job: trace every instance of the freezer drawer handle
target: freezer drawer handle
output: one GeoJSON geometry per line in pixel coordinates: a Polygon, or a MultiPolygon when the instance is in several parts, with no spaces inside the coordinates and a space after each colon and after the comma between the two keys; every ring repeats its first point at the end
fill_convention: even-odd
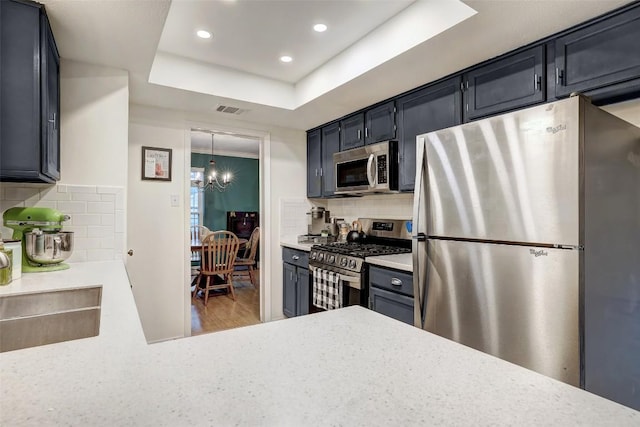
{"type": "Polygon", "coordinates": [[[390,283],[394,286],[402,286],[402,280],[401,280],[397,278],[392,278],[390,283]]]}

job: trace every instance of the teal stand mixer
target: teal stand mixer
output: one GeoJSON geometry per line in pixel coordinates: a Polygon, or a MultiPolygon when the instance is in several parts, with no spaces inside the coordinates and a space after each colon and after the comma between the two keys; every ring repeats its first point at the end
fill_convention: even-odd
{"type": "Polygon", "coordinates": [[[13,229],[13,239],[22,240],[22,272],[27,273],[56,271],[68,269],[69,265],[62,262],[70,256],[73,250],[73,232],[62,232],[62,223],[70,219],[70,217],[54,209],[38,207],[14,207],[5,211],[3,215],[3,223],[5,227],[13,229]]]}

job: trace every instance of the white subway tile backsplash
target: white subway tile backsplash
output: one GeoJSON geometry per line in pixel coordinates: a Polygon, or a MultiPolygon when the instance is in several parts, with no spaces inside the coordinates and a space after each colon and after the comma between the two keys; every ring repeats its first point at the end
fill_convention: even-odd
{"type": "Polygon", "coordinates": [[[63,228],[65,231],[69,231],[74,233],[74,240],[80,237],[87,237],[87,227],[85,226],[80,226],[66,225],[66,222],[63,228]]]}
{"type": "Polygon", "coordinates": [[[115,211],[115,206],[114,202],[87,202],[87,213],[92,213],[113,214],[115,211]]]}
{"type": "Polygon", "coordinates": [[[74,235],[74,249],[84,250],[98,248],[100,247],[100,238],[80,237],[74,235]]]}
{"type": "MultiPolygon", "coordinates": [[[[124,210],[126,193],[122,187],[59,184],[51,187],[44,187],[40,185],[4,183],[0,187],[0,214],[10,207],[21,206],[33,206],[53,208],[70,215],[71,219],[63,224],[63,230],[74,232],[74,250],[67,262],[81,262],[102,260],[123,259],[125,241],[126,215],[124,210]]],[[[7,237],[12,234],[12,230],[4,227],[0,227],[3,236],[7,237]]]]}
{"type": "Polygon", "coordinates": [[[71,216],[72,225],[78,226],[101,225],[102,221],[102,216],[99,214],[77,214],[71,216]]]}
{"type": "Polygon", "coordinates": [[[114,235],[114,246],[116,249],[123,250],[124,248],[124,233],[117,233],[117,231],[114,235]]]}
{"type": "Polygon", "coordinates": [[[66,262],[86,262],[87,260],[87,251],[85,250],[80,250],[76,247],[74,245],[74,249],[72,255],[68,258],[66,262]]]}
{"type": "Polygon", "coordinates": [[[115,223],[115,215],[113,214],[105,214],[101,215],[101,225],[108,225],[113,226],[115,223]]]}
{"type": "Polygon", "coordinates": [[[413,198],[413,194],[404,194],[376,195],[364,196],[359,198],[339,199],[328,199],[327,208],[330,212],[332,216],[343,217],[345,221],[350,222],[358,218],[406,219],[410,219],[412,215],[413,198]]]}
{"type": "Polygon", "coordinates": [[[113,237],[106,237],[100,239],[99,238],[100,242],[99,244],[100,248],[107,249],[115,249],[115,238],[113,237]]]}
{"type": "Polygon", "coordinates": [[[115,213],[115,232],[119,233],[123,233],[126,231],[125,228],[126,221],[125,220],[125,212],[122,210],[117,210],[115,213]]]}
{"type": "Polygon", "coordinates": [[[116,210],[124,210],[125,208],[125,194],[123,190],[122,190],[115,194],[116,197],[115,202],[115,206],[116,210]]]}
{"type": "Polygon", "coordinates": [[[96,193],[66,193],[70,195],[72,200],[77,201],[89,201],[93,202],[100,201],[102,196],[96,193]]]}
{"type": "Polygon", "coordinates": [[[32,206],[41,207],[55,209],[57,209],[57,202],[55,201],[31,200],[27,200],[29,201],[25,201],[25,207],[34,207],[32,206]]]}
{"type": "Polygon", "coordinates": [[[35,200],[39,200],[40,196],[40,189],[31,187],[22,187],[6,186],[4,189],[4,199],[9,200],[27,201],[32,202],[35,200]]]}
{"type": "Polygon", "coordinates": [[[113,249],[87,249],[87,261],[100,261],[113,260],[115,253],[113,249]]]}
{"type": "Polygon", "coordinates": [[[40,200],[47,201],[67,201],[71,200],[71,194],[67,193],[59,192],[55,187],[50,189],[40,191],[40,200]]]}
{"type": "Polygon", "coordinates": [[[72,185],[71,185],[67,185],[66,187],[66,191],[70,193],[96,193],[97,191],[97,187],[95,186],[72,185]]]}
{"type": "Polygon", "coordinates": [[[114,226],[87,226],[87,237],[93,237],[102,238],[104,237],[113,236],[114,232],[114,226]]]}
{"type": "Polygon", "coordinates": [[[24,207],[25,205],[23,201],[9,200],[0,200],[0,211],[4,212],[6,210],[13,207],[24,207]]]}
{"type": "Polygon", "coordinates": [[[115,194],[118,192],[124,190],[120,187],[106,186],[98,186],[96,189],[97,193],[104,194],[115,194]]]}
{"type": "Polygon", "coordinates": [[[57,201],[57,209],[63,213],[68,215],[77,214],[82,214],[87,212],[87,202],[81,201],[57,201]]]}

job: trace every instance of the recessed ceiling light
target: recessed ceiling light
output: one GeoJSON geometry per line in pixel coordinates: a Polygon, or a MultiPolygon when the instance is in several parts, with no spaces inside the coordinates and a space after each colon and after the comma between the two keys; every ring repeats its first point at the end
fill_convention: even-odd
{"type": "Polygon", "coordinates": [[[203,30],[198,30],[196,33],[198,37],[205,39],[208,39],[212,37],[212,35],[209,31],[203,30]]]}
{"type": "Polygon", "coordinates": [[[324,24],[315,24],[313,27],[313,29],[317,32],[323,32],[327,30],[327,26],[324,24]]]}
{"type": "Polygon", "coordinates": [[[293,58],[292,57],[287,55],[284,55],[280,57],[280,61],[285,63],[289,63],[292,62],[293,58]]]}

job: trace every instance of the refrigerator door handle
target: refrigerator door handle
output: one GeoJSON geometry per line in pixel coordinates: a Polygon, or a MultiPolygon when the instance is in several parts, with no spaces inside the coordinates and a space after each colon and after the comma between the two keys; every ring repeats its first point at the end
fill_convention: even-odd
{"type": "Polygon", "coordinates": [[[424,136],[418,136],[416,143],[416,175],[414,189],[413,211],[412,226],[415,234],[412,239],[413,284],[414,294],[414,325],[422,329],[424,324],[423,313],[423,305],[425,300],[426,266],[428,261],[425,248],[425,255],[421,254],[421,245],[428,249],[426,241],[426,224],[421,224],[421,217],[426,208],[426,191],[427,187],[426,180],[426,140],[424,136]]]}

